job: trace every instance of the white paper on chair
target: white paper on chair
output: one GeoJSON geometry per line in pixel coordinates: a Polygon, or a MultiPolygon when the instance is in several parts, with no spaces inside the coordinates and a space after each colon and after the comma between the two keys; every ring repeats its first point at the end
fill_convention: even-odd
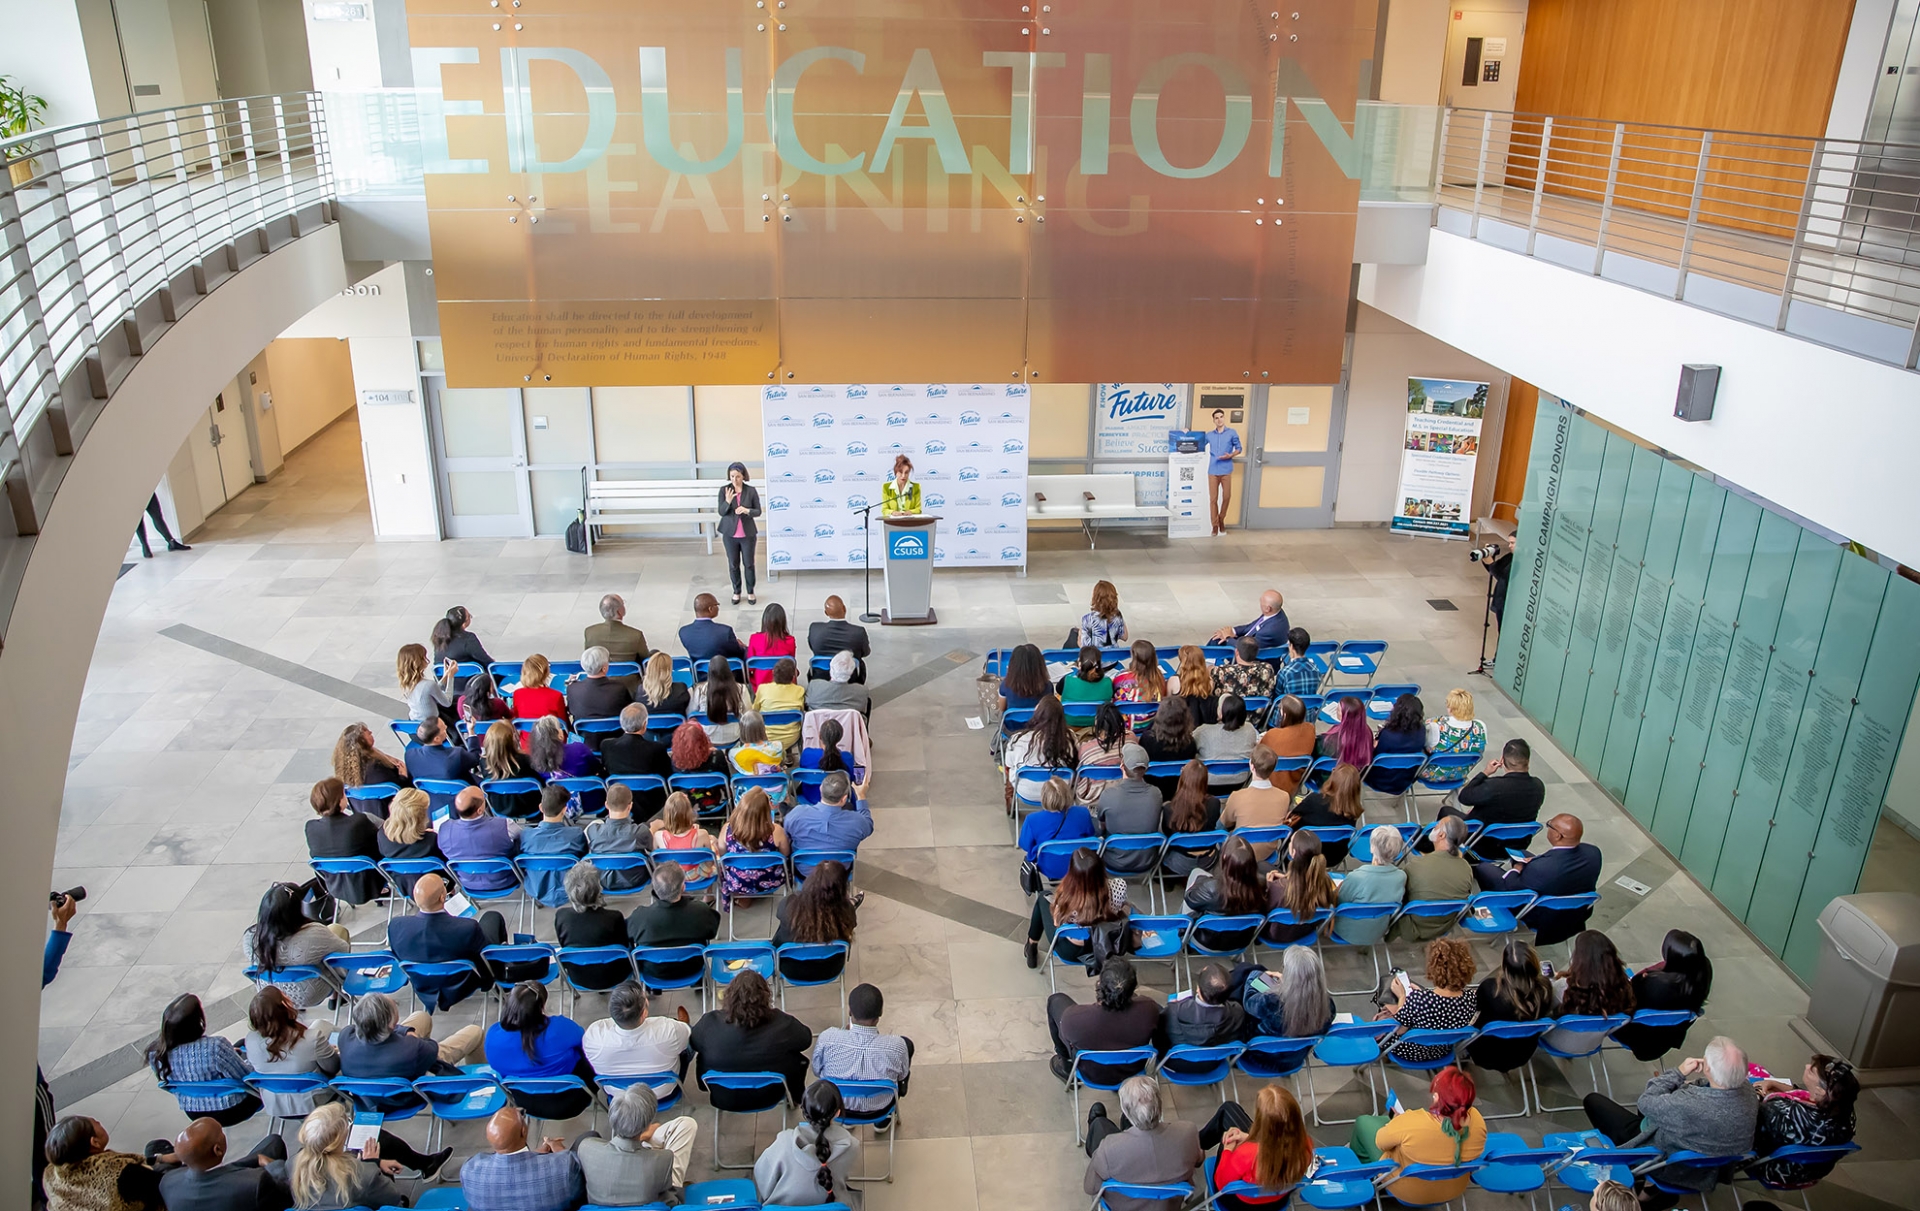
{"type": "Polygon", "coordinates": [[[359,1152],[369,1140],[377,1140],[384,1120],[384,1115],[378,1112],[356,1111],[345,1148],[348,1152],[359,1152]]]}
{"type": "Polygon", "coordinates": [[[966,717],[965,721],[970,730],[982,730],[985,726],[983,720],[978,717],[966,717]]]}
{"type": "Polygon", "coordinates": [[[476,912],[472,902],[456,891],[448,896],[445,903],[446,911],[451,915],[470,918],[475,916],[476,912]]]}

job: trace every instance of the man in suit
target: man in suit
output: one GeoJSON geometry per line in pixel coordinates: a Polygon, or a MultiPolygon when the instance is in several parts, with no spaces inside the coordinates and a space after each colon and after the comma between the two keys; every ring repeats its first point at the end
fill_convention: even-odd
{"type": "Polygon", "coordinates": [[[606,594],[599,602],[599,611],[603,621],[585,628],[583,636],[583,647],[599,647],[605,649],[610,660],[616,662],[642,662],[649,656],[649,650],[643,632],[624,623],[626,608],[623,598],[617,594],[606,594]]]}
{"type": "Polygon", "coordinates": [[[446,722],[437,716],[432,716],[417,725],[415,742],[405,748],[404,757],[411,779],[437,779],[472,782],[474,772],[480,765],[479,758],[464,746],[451,744],[446,722]]]}
{"type": "MultiPolygon", "coordinates": [[[[1603,857],[1597,847],[1582,842],[1583,824],[1577,817],[1563,813],[1550,818],[1544,831],[1551,848],[1543,854],[1514,863],[1514,869],[1504,872],[1494,863],[1481,861],[1475,868],[1476,879],[1483,889],[1497,891],[1527,890],[1546,896],[1576,895],[1594,892],[1601,869],[1603,857]]],[[[1592,911],[1590,907],[1576,910],[1532,910],[1522,920],[1536,932],[1536,946],[1550,945],[1571,938],[1583,929],[1592,911]]]]}
{"type": "Polygon", "coordinates": [[[242,1159],[226,1164],[227,1142],[223,1128],[213,1118],[196,1118],[175,1139],[174,1153],[181,1165],[164,1173],[159,1180],[160,1193],[170,1211],[283,1211],[291,1205],[290,1192],[275,1181],[265,1168],[268,1163],[287,1159],[286,1141],[278,1135],[269,1135],[253,1147],[242,1159]]]}
{"type": "Polygon", "coordinates": [[[1280,647],[1286,643],[1289,630],[1288,620],[1283,608],[1283,597],[1279,591],[1270,589],[1262,593],[1260,600],[1260,614],[1245,625],[1222,627],[1211,636],[1211,642],[1220,643],[1243,636],[1250,636],[1257,640],[1261,649],[1280,647]]]}
{"type": "MultiPolygon", "coordinates": [[[[871,653],[868,633],[863,626],[846,621],[846,605],[838,595],[830,595],[824,602],[825,621],[812,623],[808,632],[808,647],[813,656],[831,656],[842,651],[850,651],[859,663],[851,680],[853,684],[865,685],[866,679],[864,661],[871,653]]],[[[823,679],[829,674],[810,668],[809,679],[823,679]]]]}
{"type": "Polygon", "coordinates": [[[477,919],[461,918],[446,912],[447,885],[439,875],[428,873],[416,879],[413,898],[419,912],[396,917],[389,927],[389,947],[402,962],[435,963],[469,960],[483,973],[479,980],[469,973],[447,977],[418,977],[412,980],[423,1004],[431,1011],[444,1011],[478,990],[492,986],[489,966],[480,953],[485,946],[506,943],[505,920],[498,911],[489,911],[477,919]]]}
{"type": "Polygon", "coordinates": [[[1196,979],[1193,995],[1168,1002],[1163,1013],[1163,1028],[1168,1045],[1215,1046],[1242,1039],[1247,1020],[1244,1008],[1233,1000],[1228,972],[1216,962],[1203,968],[1196,979]]]}
{"type": "Polygon", "coordinates": [[[578,1158],[558,1136],[530,1145],[528,1118],[518,1106],[509,1106],[497,1112],[489,1122],[486,1134],[491,1152],[476,1155],[461,1165],[461,1182],[468,1211],[570,1211],[581,1206],[586,1194],[578,1158]]]}
{"type": "MultiPolygon", "coordinates": [[[[402,1019],[392,997],[375,992],[354,1001],[349,1028],[339,1034],[340,1070],[342,1076],[359,1079],[396,1079],[411,1082],[429,1074],[454,1075],[458,1066],[484,1041],[480,1025],[469,1024],[451,1032],[445,1040],[432,1039],[433,1018],[425,1011],[418,1011],[402,1019]]],[[[382,1109],[400,1109],[414,1100],[409,1094],[392,1099],[374,1099],[403,1103],[382,1109]]]]}
{"type": "MultiPolygon", "coordinates": [[[[1515,738],[1506,743],[1499,758],[1474,775],[1456,794],[1457,804],[1443,804],[1438,813],[1440,818],[1459,816],[1481,825],[1529,823],[1535,821],[1544,800],[1545,786],[1541,779],[1530,774],[1530,747],[1524,739],[1515,738]]],[[[1497,841],[1489,841],[1473,846],[1477,856],[1483,861],[1497,861],[1504,857],[1505,845],[1497,841]]]]}
{"type": "Polygon", "coordinates": [[[657,1096],[645,1083],[630,1086],[611,1098],[607,1113],[611,1142],[591,1131],[573,1144],[583,1175],[587,1201],[593,1205],[623,1207],[665,1202],[669,1190],[682,1187],[697,1132],[696,1119],[684,1115],[664,1123],[656,1122],[657,1096]]]}
{"type": "MultiPolygon", "coordinates": [[[[1117,1096],[1124,1125],[1114,1123],[1098,1099],[1089,1111],[1085,1147],[1090,1158],[1082,1186],[1088,1195],[1094,1195],[1106,1181],[1145,1185],[1191,1185],[1193,1172],[1205,1159],[1196,1128],[1190,1121],[1164,1119],[1164,1106],[1157,1083],[1152,1076],[1135,1075],[1121,1083],[1117,1096]]],[[[1178,1201],[1145,1201],[1116,1195],[1105,1201],[1117,1211],[1154,1211],[1179,1205],[1178,1201]]]]}
{"type": "MultiPolygon", "coordinates": [[[[619,711],[622,733],[607,738],[601,745],[600,755],[608,775],[654,774],[664,779],[673,773],[669,748],[647,736],[649,713],[644,705],[635,702],[619,711]]],[[[642,805],[650,813],[658,810],[664,801],[664,792],[656,792],[649,803],[644,796],[636,796],[636,803],[642,805]]]]}
{"type": "Polygon", "coordinates": [[[633,695],[626,683],[608,678],[609,650],[595,645],[586,649],[581,655],[582,675],[571,682],[566,689],[568,711],[573,720],[612,718],[633,701],[633,695]]]}
{"type": "Polygon", "coordinates": [[[653,902],[634,910],[628,921],[629,937],[634,946],[665,947],[708,944],[716,936],[720,921],[719,913],[708,903],[684,897],[685,874],[682,866],[672,862],[661,862],[654,867],[652,878],[653,902]]]}
{"type": "Polygon", "coordinates": [[[721,656],[745,660],[746,651],[732,628],[717,621],[719,603],[714,595],[702,592],[694,600],[695,620],[679,629],[679,639],[689,659],[696,663],[721,656]]]}

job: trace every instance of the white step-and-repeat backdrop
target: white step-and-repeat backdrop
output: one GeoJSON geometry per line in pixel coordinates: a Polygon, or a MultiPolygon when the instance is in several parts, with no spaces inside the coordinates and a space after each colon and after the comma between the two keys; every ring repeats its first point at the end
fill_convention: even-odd
{"type": "MultiPolygon", "coordinates": [[[[860,509],[879,502],[897,455],[906,454],[913,464],[912,478],[922,486],[924,510],[941,517],[936,536],[935,562],[948,566],[1023,566],[1026,560],[1027,480],[1030,397],[1025,385],[845,385],[762,388],[765,465],[764,529],[770,569],[859,568],[866,560],[860,509]]],[[[880,515],[872,513],[874,561],[881,562],[880,515]]]]}

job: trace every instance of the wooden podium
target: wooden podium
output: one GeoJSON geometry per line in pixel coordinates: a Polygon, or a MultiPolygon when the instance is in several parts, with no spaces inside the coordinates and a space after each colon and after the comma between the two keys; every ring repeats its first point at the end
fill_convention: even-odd
{"type": "Polygon", "coordinates": [[[923,514],[896,514],[883,517],[886,607],[882,613],[882,625],[931,625],[938,622],[931,605],[931,586],[938,516],[923,514]]]}

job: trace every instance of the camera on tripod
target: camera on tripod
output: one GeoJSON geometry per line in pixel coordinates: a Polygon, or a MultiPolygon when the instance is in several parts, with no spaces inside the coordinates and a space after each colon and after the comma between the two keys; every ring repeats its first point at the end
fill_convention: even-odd
{"type": "Polygon", "coordinates": [[[1469,550],[1467,556],[1471,562],[1478,563],[1497,559],[1502,551],[1500,544],[1487,544],[1487,545],[1469,550]]]}

